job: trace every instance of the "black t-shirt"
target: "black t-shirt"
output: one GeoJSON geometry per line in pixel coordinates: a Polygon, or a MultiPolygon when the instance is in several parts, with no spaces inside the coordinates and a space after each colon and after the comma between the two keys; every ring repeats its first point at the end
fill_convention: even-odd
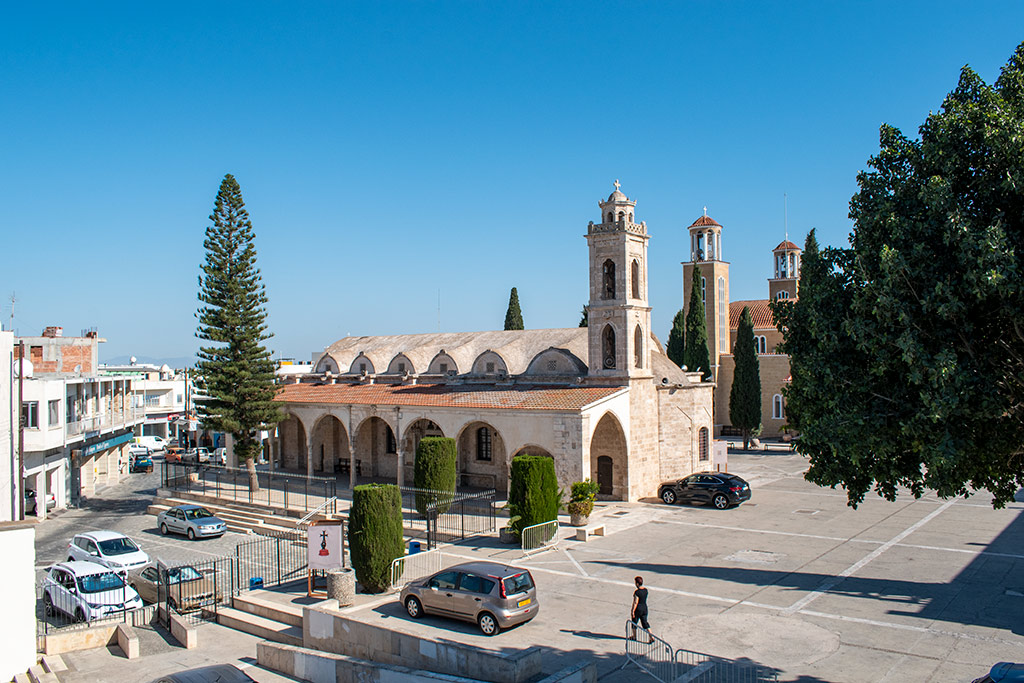
{"type": "Polygon", "coordinates": [[[647,612],[647,603],[648,589],[641,587],[634,592],[634,597],[637,598],[637,603],[636,610],[642,612],[647,612]]]}

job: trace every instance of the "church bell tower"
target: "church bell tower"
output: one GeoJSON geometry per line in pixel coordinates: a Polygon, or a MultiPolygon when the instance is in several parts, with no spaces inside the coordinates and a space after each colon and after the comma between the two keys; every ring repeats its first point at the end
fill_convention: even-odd
{"type": "MultiPolygon", "coordinates": [[[[723,226],[707,215],[706,206],[703,214],[688,227],[691,251],[689,262],[683,262],[683,306],[684,314],[689,311],[693,268],[700,272],[701,291],[697,294],[702,296],[705,309],[707,338],[710,362],[713,368],[708,369],[717,382],[720,355],[733,353],[730,342],[729,263],[723,260],[721,235],[723,226]]],[[[688,368],[694,372],[698,368],[688,368]]]]}
{"type": "Polygon", "coordinates": [[[631,200],[619,190],[620,184],[616,179],[615,189],[606,200],[598,202],[601,212],[600,223],[589,222],[587,236],[589,251],[590,294],[588,308],[588,364],[590,377],[622,381],[652,378],[650,345],[651,341],[650,310],[648,297],[647,244],[649,239],[645,222],[634,223],[635,200],[631,200]]]}

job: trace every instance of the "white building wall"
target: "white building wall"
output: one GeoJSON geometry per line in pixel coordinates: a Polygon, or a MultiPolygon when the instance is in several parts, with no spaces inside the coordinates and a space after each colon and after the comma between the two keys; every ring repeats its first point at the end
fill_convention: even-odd
{"type": "Polygon", "coordinates": [[[13,332],[0,330],[0,521],[10,521],[18,518],[17,451],[17,443],[15,407],[16,399],[14,392],[13,369],[13,332]]]}
{"type": "Polygon", "coordinates": [[[0,681],[12,680],[17,673],[23,674],[36,663],[34,566],[35,562],[35,530],[33,526],[14,522],[0,525],[0,557],[5,558],[0,564],[0,583],[4,594],[3,617],[0,621],[0,681]]]}

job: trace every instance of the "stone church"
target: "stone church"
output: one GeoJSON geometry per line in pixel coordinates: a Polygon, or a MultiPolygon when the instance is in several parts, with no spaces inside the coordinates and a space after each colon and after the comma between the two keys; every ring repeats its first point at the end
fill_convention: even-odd
{"type": "Polygon", "coordinates": [[[431,435],[456,438],[460,484],[507,492],[511,459],[521,453],[553,457],[560,487],[588,477],[599,484],[601,498],[633,501],[656,494],[660,482],[710,468],[714,383],[701,382],[699,372],[685,372],[670,361],[652,330],[648,291],[648,235],[646,223],[634,220],[635,202],[620,191],[617,187],[600,205],[600,220],[587,226],[589,258],[589,326],[584,328],[403,335],[343,338],[313,355],[313,372],[281,386],[276,398],[286,416],[272,436],[271,458],[274,469],[315,474],[346,473],[353,484],[358,476],[411,484],[413,460],[419,439],[431,435]]]}
{"type": "Polygon", "coordinates": [[[773,277],[768,279],[769,299],[729,301],[729,264],[722,256],[722,226],[705,213],[690,226],[690,260],[683,263],[683,292],[684,310],[689,310],[692,282],[692,269],[697,268],[701,275],[702,296],[705,308],[711,371],[716,384],[714,413],[715,435],[734,434],[729,415],[729,401],[735,366],[733,352],[740,318],[745,307],[749,308],[752,317],[762,391],[762,436],[779,437],[785,424],[785,405],[782,389],[790,380],[789,356],[775,352],[783,337],[775,326],[769,303],[773,299],[797,299],[799,282],[802,250],[786,238],[773,251],[773,277]]]}

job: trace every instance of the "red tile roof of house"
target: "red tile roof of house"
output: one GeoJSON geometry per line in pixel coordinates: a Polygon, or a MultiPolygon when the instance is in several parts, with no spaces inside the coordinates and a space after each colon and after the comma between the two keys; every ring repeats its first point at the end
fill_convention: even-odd
{"type": "Polygon", "coordinates": [[[749,307],[754,330],[775,329],[774,321],[769,304],[770,300],[748,300],[746,301],[736,301],[730,302],[730,329],[737,329],[744,307],[749,307]]]}
{"type": "Polygon", "coordinates": [[[795,244],[789,240],[785,240],[778,245],[773,251],[788,250],[799,250],[800,248],[795,244]]]}
{"type": "Polygon", "coordinates": [[[713,226],[722,227],[721,225],[705,214],[701,216],[688,227],[696,227],[713,226]]]}
{"type": "Polygon", "coordinates": [[[293,404],[396,405],[466,408],[492,408],[508,410],[542,410],[565,411],[577,410],[625,389],[624,387],[577,387],[466,385],[422,384],[405,385],[397,384],[289,384],[279,388],[274,401],[293,404]]]}

